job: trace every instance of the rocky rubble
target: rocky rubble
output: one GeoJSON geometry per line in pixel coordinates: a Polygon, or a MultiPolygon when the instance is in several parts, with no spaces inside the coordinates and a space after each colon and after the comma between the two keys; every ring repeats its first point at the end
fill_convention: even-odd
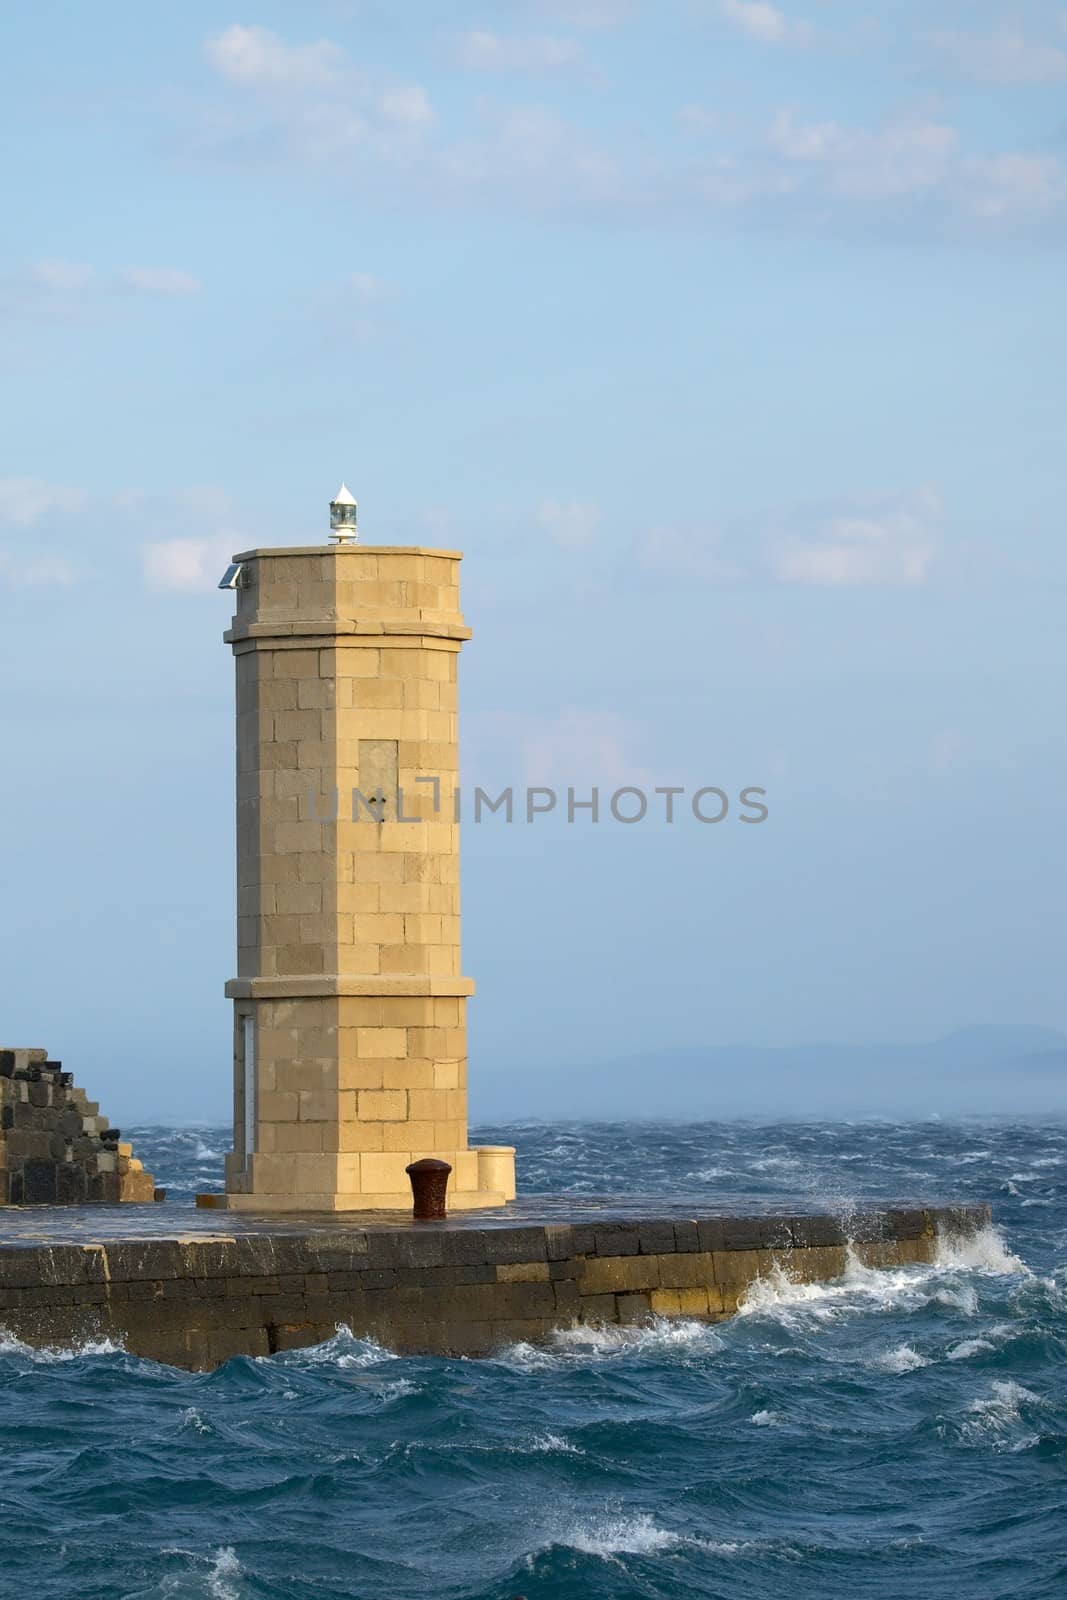
{"type": "Polygon", "coordinates": [[[150,1201],[164,1194],[156,1190],[153,1179],[104,1116],[58,1061],[50,1061],[44,1049],[0,1049],[0,1204],[77,1204],[95,1202],[150,1201]]]}

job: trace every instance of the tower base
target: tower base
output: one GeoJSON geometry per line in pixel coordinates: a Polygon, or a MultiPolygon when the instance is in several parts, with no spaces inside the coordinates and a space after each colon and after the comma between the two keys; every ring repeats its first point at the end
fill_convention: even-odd
{"type": "MultiPolygon", "coordinates": [[[[196,1206],[206,1209],[245,1212],[252,1214],[270,1214],[347,1213],[357,1211],[401,1211],[410,1213],[413,1204],[410,1190],[406,1195],[395,1193],[373,1194],[275,1194],[203,1193],[196,1196],[196,1206]]],[[[449,1212],[501,1207],[508,1203],[509,1196],[497,1191],[474,1191],[448,1196],[447,1207],[449,1212]]]]}
{"type": "MultiPolygon", "coordinates": [[[[226,1192],[196,1195],[196,1203],[201,1208],[256,1213],[333,1213],[363,1211],[410,1211],[414,1200],[404,1170],[407,1164],[428,1154],[447,1161],[452,1168],[447,1195],[447,1210],[454,1211],[501,1207],[515,1198],[515,1147],[485,1146],[461,1151],[396,1153],[380,1159],[382,1175],[392,1180],[389,1189],[319,1188],[297,1182],[292,1188],[272,1189],[268,1185],[256,1186],[256,1157],[252,1157],[251,1174],[247,1174],[239,1157],[229,1156],[226,1163],[226,1192]]],[[[322,1167],[316,1162],[315,1173],[322,1173],[322,1167]]],[[[299,1167],[290,1169],[296,1177],[299,1167]]]]}

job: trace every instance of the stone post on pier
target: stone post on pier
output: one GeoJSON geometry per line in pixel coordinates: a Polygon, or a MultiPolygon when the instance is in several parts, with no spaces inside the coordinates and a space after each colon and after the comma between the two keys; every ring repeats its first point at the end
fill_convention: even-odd
{"type": "Polygon", "coordinates": [[[236,662],[238,973],[226,986],[234,1012],[234,1145],[226,1163],[226,1195],[199,1197],[201,1204],[253,1211],[411,1210],[408,1164],[430,1156],[450,1163],[449,1209],[498,1206],[514,1197],[514,1149],[468,1147],[466,1009],[474,984],[461,970],[457,788],[457,667],[461,646],[470,636],[459,609],[459,552],[360,545],[355,538],[355,503],[345,491],[332,506],[336,545],[256,549],[237,555],[223,583],[236,591],[237,611],[226,635],[236,662]]]}

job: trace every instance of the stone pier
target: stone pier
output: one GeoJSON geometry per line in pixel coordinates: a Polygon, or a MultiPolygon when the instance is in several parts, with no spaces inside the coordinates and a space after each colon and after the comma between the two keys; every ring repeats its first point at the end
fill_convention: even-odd
{"type": "Polygon", "coordinates": [[[581,1210],[544,1196],[517,1202],[518,1216],[467,1213],[444,1222],[418,1224],[380,1217],[321,1220],[227,1216],[225,1231],[211,1232],[204,1212],[161,1218],[158,1206],[137,1222],[129,1209],[102,1228],[99,1215],[7,1213],[0,1219],[0,1327],[31,1344],[49,1346],[108,1336],[135,1354],[189,1368],[209,1368],[234,1355],[262,1356],[327,1340],[340,1325],[398,1351],[478,1356],[517,1340],[539,1341],[579,1324],[636,1325],[658,1316],[715,1321],[732,1314],[757,1281],[780,1274],[799,1282],[832,1281],[854,1262],[878,1269],[934,1261],[945,1240],[973,1234],[991,1221],[988,1206],[871,1209],[850,1215],[700,1213],[651,1201],[643,1208],[588,1204],[581,1210]]]}

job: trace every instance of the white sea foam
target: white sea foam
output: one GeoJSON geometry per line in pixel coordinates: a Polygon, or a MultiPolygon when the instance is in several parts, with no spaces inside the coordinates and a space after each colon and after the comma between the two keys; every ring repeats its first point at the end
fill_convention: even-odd
{"type": "Polygon", "coordinates": [[[946,1353],[948,1359],[953,1361],[964,1360],[981,1353],[994,1351],[997,1346],[990,1340],[979,1336],[961,1341],[949,1349],[946,1353]]]}
{"type": "Polygon", "coordinates": [[[231,1546],[220,1547],[209,1554],[179,1546],[164,1546],[160,1551],[161,1556],[182,1559],[196,1569],[194,1587],[190,1588],[187,1574],[180,1575],[170,1574],[164,1575],[158,1588],[136,1593],[147,1595],[185,1595],[204,1592],[215,1600],[241,1600],[242,1591],[238,1584],[242,1571],[235,1550],[231,1546]]]}
{"type": "Polygon", "coordinates": [[[563,1454],[579,1456],[585,1454],[582,1450],[564,1437],[553,1433],[548,1433],[540,1436],[535,1436],[525,1448],[528,1453],[535,1454],[563,1454]]]}
{"type": "Polygon", "coordinates": [[[904,1343],[883,1353],[875,1360],[874,1365],[884,1372],[896,1375],[911,1372],[930,1364],[928,1358],[921,1356],[909,1343],[904,1343]]]}
{"type": "Polygon", "coordinates": [[[425,1454],[435,1455],[448,1453],[494,1455],[567,1455],[582,1456],[586,1453],[562,1436],[554,1433],[547,1433],[524,1439],[492,1439],[478,1443],[467,1437],[451,1440],[432,1439],[428,1440],[414,1439],[399,1447],[404,1455],[425,1454]]]}
{"type": "Polygon", "coordinates": [[[969,1317],[978,1315],[978,1299],[977,1290],[972,1282],[958,1280],[951,1284],[943,1285],[936,1289],[932,1297],[934,1302],[969,1317]]]}
{"type": "Polygon", "coordinates": [[[236,1584],[241,1575],[241,1568],[233,1547],[221,1547],[215,1552],[212,1566],[206,1575],[206,1585],[208,1593],[216,1600],[239,1600],[240,1591],[236,1584]]]}
{"type": "Polygon", "coordinates": [[[753,1414],[750,1419],[755,1426],[766,1427],[779,1425],[782,1420],[780,1414],[770,1410],[764,1409],[753,1414]]]}
{"type": "Polygon", "coordinates": [[[1003,1238],[995,1226],[988,1224],[971,1234],[943,1235],[939,1238],[936,1257],[936,1266],[962,1269],[1000,1275],[1029,1275],[1030,1270],[1022,1260],[1007,1248],[1003,1238]]]}
{"type": "Polygon", "coordinates": [[[647,1512],[589,1520],[581,1520],[556,1533],[553,1542],[605,1560],[613,1560],[622,1555],[661,1555],[686,1546],[732,1554],[739,1546],[730,1542],[720,1544],[686,1537],[658,1525],[647,1512]]]}
{"type": "Polygon", "coordinates": [[[386,1382],[376,1385],[374,1391],[378,1399],[388,1404],[393,1401],[418,1392],[418,1385],[404,1378],[386,1382]]]}
{"type": "Polygon", "coordinates": [[[744,1292],[738,1304],[738,1316],[767,1316],[789,1327],[803,1321],[828,1322],[864,1309],[909,1311],[934,1301],[970,1317],[978,1312],[978,1290],[971,1278],[977,1275],[1032,1276],[1024,1263],[1007,1249],[997,1229],[988,1225],[972,1235],[945,1237],[938,1241],[935,1262],[888,1269],[864,1267],[850,1248],[845,1271],[837,1280],[819,1283],[797,1282],[778,1264],[766,1275],[755,1280],[744,1292]]]}
{"type": "Polygon", "coordinates": [[[181,1412],[183,1426],[191,1428],[199,1433],[206,1434],[212,1431],[211,1426],[204,1419],[195,1407],[188,1407],[181,1412]]]}
{"type": "Polygon", "coordinates": [[[36,1347],[29,1345],[5,1329],[0,1328],[0,1355],[18,1355],[38,1364],[49,1364],[72,1361],[85,1356],[102,1356],[126,1353],[122,1341],[108,1338],[86,1339],[75,1343],[68,1347],[52,1346],[36,1347]]]}
{"type": "Polygon", "coordinates": [[[1039,1396],[1013,1380],[995,1380],[988,1394],[970,1402],[968,1413],[961,1426],[961,1436],[972,1443],[992,1443],[994,1448],[1016,1452],[1028,1449],[1038,1442],[1039,1436],[1033,1432],[1019,1433],[1018,1428],[1023,1421],[1022,1407],[1043,1405],[1039,1396]]]}
{"type": "MultiPolygon", "coordinates": [[[[354,1335],[350,1327],[343,1323],[337,1325],[334,1335],[320,1344],[288,1352],[285,1356],[301,1365],[319,1366],[324,1365],[346,1368],[363,1368],[398,1359],[395,1353],[369,1338],[360,1338],[354,1335]]],[[[268,1356],[256,1358],[261,1361],[271,1361],[277,1358],[268,1356]]]]}
{"type": "Polygon", "coordinates": [[[587,1324],[553,1331],[549,1345],[539,1346],[523,1341],[501,1348],[492,1359],[516,1371],[535,1373],[559,1369],[566,1365],[583,1362],[595,1362],[635,1355],[660,1356],[674,1354],[699,1356],[725,1349],[725,1342],[710,1324],[687,1319],[657,1317],[639,1325],[587,1324]]]}
{"type": "Polygon", "coordinates": [[[868,1304],[883,1308],[897,1305],[920,1286],[922,1279],[914,1269],[876,1270],[865,1267],[850,1254],[845,1273],[836,1280],[813,1283],[796,1281],[778,1264],[747,1287],[738,1303],[738,1314],[741,1318],[764,1315],[789,1325],[800,1315],[805,1320],[830,1321],[868,1304]]]}

